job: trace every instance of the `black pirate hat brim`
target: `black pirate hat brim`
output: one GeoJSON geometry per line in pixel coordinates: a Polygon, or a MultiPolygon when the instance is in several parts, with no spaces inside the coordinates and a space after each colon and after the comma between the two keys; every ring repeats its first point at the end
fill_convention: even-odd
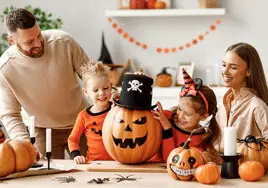
{"type": "Polygon", "coordinates": [[[150,110],[154,109],[157,105],[156,104],[152,106],[148,106],[142,107],[144,106],[138,106],[128,105],[124,104],[124,105],[119,102],[121,101],[119,101],[114,98],[112,98],[113,102],[118,106],[126,108],[132,110],[136,110],[134,109],[141,110],[150,110]]]}

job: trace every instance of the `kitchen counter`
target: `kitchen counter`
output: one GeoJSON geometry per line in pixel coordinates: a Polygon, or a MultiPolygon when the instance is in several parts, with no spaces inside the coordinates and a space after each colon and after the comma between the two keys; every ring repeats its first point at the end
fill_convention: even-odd
{"type": "MultiPolygon", "coordinates": [[[[163,172],[156,172],[153,167],[154,173],[150,172],[138,172],[142,169],[135,167],[136,165],[119,165],[122,164],[115,161],[96,161],[91,164],[79,165],[75,165],[74,170],[69,172],[46,175],[32,176],[14,179],[7,180],[3,180],[0,184],[0,188],[32,188],[30,187],[39,188],[60,188],[62,187],[67,188],[100,187],[104,187],[117,188],[124,187],[133,188],[137,187],[141,188],[148,187],[158,188],[169,187],[191,188],[214,187],[244,187],[242,188],[260,187],[267,188],[268,184],[268,173],[259,181],[255,182],[246,182],[241,179],[220,179],[217,184],[208,186],[208,185],[201,184],[195,181],[188,182],[184,181],[177,181],[171,178],[168,173],[164,170],[163,172]],[[77,180],[75,182],[63,183],[55,180],[55,178],[66,177],[71,176],[77,180]],[[88,182],[93,179],[97,179],[98,178],[109,178],[109,181],[104,184],[89,184],[88,182]],[[119,175],[116,174],[119,174],[125,177],[130,175],[130,181],[125,181],[117,182],[119,175]],[[114,172],[107,169],[115,167],[114,172]],[[99,165],[99,170],[95,167],[99,165]],[[136,172],[134,172],[136,168],[136,172]]],[[[72,160],[53,160],[54,162],[68,166],[74,164],[72,160]]],[[[156,169],[162,169],[160,163],[156,163],[156,169]]],[[[151,166],[147,168],[153,168],[151,166]]]]}

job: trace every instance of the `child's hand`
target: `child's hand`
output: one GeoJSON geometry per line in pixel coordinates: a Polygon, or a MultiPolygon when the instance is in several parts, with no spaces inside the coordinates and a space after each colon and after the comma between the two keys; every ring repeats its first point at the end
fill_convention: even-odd
{"type": "Polygon", "coordinates": [[[75,159],[73,160],[77,163],[75,164],[85,164],[86,162],[86,160],[84,156],[77,156],[73,158],[75,159]]]}
{"type": "Polygon", "coordinates": [[[168,119],[165,115],[163,111],[163,108],[160,102],[157,102],[157,107],[158,107],[157,111],[151,110],[151,112],[155,114],[154,118],[158,120],[159,120],[160,123],[163,129],[166,130],[171,128],[171,125],[168,119]]]}

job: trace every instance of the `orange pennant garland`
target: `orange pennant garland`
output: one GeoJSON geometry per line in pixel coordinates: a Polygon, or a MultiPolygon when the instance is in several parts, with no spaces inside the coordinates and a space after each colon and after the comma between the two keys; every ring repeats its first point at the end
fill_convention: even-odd
{"type": "MultiPolygon", "coordinates": [[[[182,52],[185,48],[189,48],[193,46],[193,45],[197,45],[199,41],[201,41],[200,42],[204,40],[206,35],[207,35],[211,32],[215,31],[216,29],[216,25],[220,24],[221,22],[221,20],[219,18],[217,21],[216,19],[216,24],[214,24],[210,25],[209,30],[204,32],[204,34],[199,34],[198,37],[194,37],[191,42],[186,42],[185,45],[178,45],[178,47],[167,47],[161,48],[163,47],[158,47],[154,50],[159,54],[166,54],[178,52],[182,52]]],[[[128,40],[130,43],[134,44],[138,47],[140,47],[145,50],[148,50],[148,44],[140,42],[133,37],[130,37],[128,32],[127,32],[121,27],[119,27],[119,24],[115,21],[110,18],[108,18],[108,20],[111,24],[113,29],[114,28],[116,30],[118,34],[122,35],[123,38],[128,40]]]]}

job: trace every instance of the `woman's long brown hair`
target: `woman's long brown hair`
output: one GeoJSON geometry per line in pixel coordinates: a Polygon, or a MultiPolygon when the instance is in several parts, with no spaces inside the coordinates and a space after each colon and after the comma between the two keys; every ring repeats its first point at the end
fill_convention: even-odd
{"type": "Polygon", "coordinates": [[[261,60],[257,51],[254,47],[246,43],[237,43],[232,45],[228,48],[226,52],[231,51],[235,53],[247,63],[248,70],[250,74],[247,80],[247,87],[251,89],[268,105],[268,90],[267,83],[265,77],[265,75],[261,61],[261,60]]]}

